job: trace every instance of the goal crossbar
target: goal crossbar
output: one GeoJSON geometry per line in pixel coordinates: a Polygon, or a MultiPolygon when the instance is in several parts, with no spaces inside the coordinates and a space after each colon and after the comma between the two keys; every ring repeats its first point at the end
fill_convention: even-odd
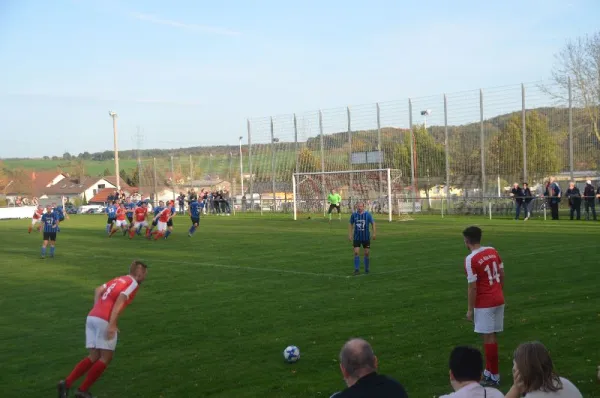
{"type": "MultiPolygon", "coordinates": [[[[327,193],[325,191],[325,176],[334,174],[355,176],[360,174],[377,172],[380,173],[380,180],[379,180],[382,186],[385,182],[386,189],[385,190],[387,205],[388,221],[392,222],[393,216],[392,191],[392,182],[391,173],[392,169],[388,168],[384,168],[380,169],[352,170],[330,171],[317,172],[295,173],[292,174],[293,206],[293,216],[294,220],[297,220],[298,207],[298,185],[303,181],[296,181],[301,177],[311,177],[318,176],[322,177],[322,181],[321,192],[314,192],[315,200],[319,201],[323,203],[323,213],[325,213],[327,193]]],[[[378,200],[381,201],[382,197],[378,197],[378,200]]],[[[383,194],[383,189],[381,189],[381,194],[383,194]]],[[[351,185],[349,189],[353,189],[351,185]]],[[[336,189],[339,187],[331,187],[336,189]]]]}

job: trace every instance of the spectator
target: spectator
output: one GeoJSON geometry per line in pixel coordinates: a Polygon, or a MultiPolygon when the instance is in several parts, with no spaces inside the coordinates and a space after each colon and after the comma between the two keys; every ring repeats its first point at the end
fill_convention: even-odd
{"type": "Polygon", "coordinates": [[[522,206],[525,211],[525,219],[527,219],[527,210],[524,205],[524,194],[522,189],[520,188],[518,183],[514,183],[513,187],[511,191],[511,197],[513,197],[515,201],[516,209],[515,221],[516,219],[518,221],[522,206]]]}
{"type": "Polygon", "coordinates": [[[330,398],[407,398],[408,396],[404,388],[398,381],[383,375],[377,373],[378,361],[369,343],[362,339],[350,339],[343,347],[340,353],[340,369],[348,387],[343,391],[333,394],[330,398]]]}
{"type": "Polygon", "coordinates": [[[528,183],[524,182],[523,185],[523,193],[524,197],[525,207],[527,213],[525,219],[526,220],[527,220],[531,217],[531,213],[533,205],[533,201],[534,197],[528,185],[528,183]]]}
{"type": "Polygon", "coordinates": [[[581,201],[581,194],[580,190],[576,186],[574,182],[570,182],[569,188],[566,192],[570,209],[570,220],[573,220],[574,216],[574,213],[576,213],[576,219],[580,221],[581,201]]]}
{"type": "Polygon", "coordinates": [[[455,347],[450,355],[449,366],[449,370],[450,383],[455,392],[439,398],[486,398],[504,398],[504,394],[497,389],[480,385],[483,371],[483,358],[481,352],[475,348],[463,346],[455,347]]]}
{"type": "Polygon", "coordinates": [[[584,195],[585,213],[586,213],[585,217],[586,221],[590,221],[590,209],[592,214],[593,220],[596,221],[597,219],[595,208],[595,190],[592,185],[591,180],[587,180],[586,185],[584,189],[584,195]]]}
{"type": "Polygon", "coordinates": [[[551,209],[552,220],[559,220],[559,205],[561,198],[562,193],[559,186],[555,181],[555,177],[550,177],[550,178],[546,186],[546,190],[544,196],[548,198],[548,203],[551,209]]]}
{"type": "Polygon", "coordinates": [[[515,351],[513,362],[513,385],[505,398],[519,398],[526,394],[526,398],[582,398],[582,395],[576,387],[568,380],[558,376],[554,368],[552,360],[545,346],[538,342],[529,342],[520,345],[515,351]]]}
{"type": "Polygon", "coordinates": [[[179,213],[179,214],[183,215],[185,211],[185,195],[182,191],[178,197],[179,213]]]}

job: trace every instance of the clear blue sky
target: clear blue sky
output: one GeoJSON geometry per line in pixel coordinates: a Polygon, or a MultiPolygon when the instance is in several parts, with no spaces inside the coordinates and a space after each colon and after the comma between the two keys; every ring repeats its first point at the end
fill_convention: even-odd
{"type": "Polygon", "coordinates": [[[107,0],[2,0],[0,10],[0,157],[26,157],[112,149],[112,125],[107,111],[113,109],[119,113],[120,149],[132,148],[137,125],[143,130],[145,148],[237,143],[238,136],[246,133],[246,118],[292,113],[394,100],[547,79],[555,54],[568,38],[591,33],[598,28],[600,0],[413,1],[305,0],[301,1],[107,0]]]}

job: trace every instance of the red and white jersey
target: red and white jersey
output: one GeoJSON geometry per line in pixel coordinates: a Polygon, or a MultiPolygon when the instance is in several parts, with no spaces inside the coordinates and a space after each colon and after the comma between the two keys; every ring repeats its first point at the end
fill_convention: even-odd
{"type": "Polygon", "coordinates": [[[148,211],[146,207],[137,207],[135,210],[135,220],[138,222],[142,222],[146,220],[147,213],[148,211]]]}
{"type": "Polygon", "coordinates": [[[126,211],[124,208],[120,207],[117,209],[116,216],[116,220],[120,221],[124,221],[126,218],[126,211]]]}
{"type": "Polygon", "coordinates": [[[40,219],[43,214],[43,210],[37,209],[34,211],[33,218],[33,219],[37,220],[40,219]]]}
{"type": "Polygon", "coordinates": [[[124,310],[133,300],[137,292],[139,286],[136,280],[130,275],[125,275],[113,279],[103,285],[104,289],[102,294],[88,315],[89,316],[97,317],[103,319],[108,322],[114,306],[119,296],[123,293],[127,298],[122,310],[124,310]]]}
{"type": "Polygon", "coordinates": [[[169,207],[163,209],[159,215],[159,219],[157,219],[161,222],[168,222],[171,215],[171,211],[169,207]]]}
{"type": "Polygon", "coordinates": [[[470,255],[466,257],[465,266],[465,270],[468,283],[476,283],[477,292],[475,308],[487,308],[499,306],[504,304],[504,299],[500,276],[500,270],[503,269],[503,263],[497,251],[491,247],[481,247],[473,251],[470,255]]]}

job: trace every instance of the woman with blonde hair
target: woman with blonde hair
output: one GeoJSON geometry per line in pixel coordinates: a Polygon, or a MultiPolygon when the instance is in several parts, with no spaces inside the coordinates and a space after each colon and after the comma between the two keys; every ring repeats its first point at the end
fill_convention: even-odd
{"type": "Polygon", "coordinates": [[[525,396],[529,398],[582,398],[582,395],[576,387],[568,380],[559,376],[554,369],[553,363],[548,351],[544,345],[538,342],[528,342],[520,345],[514,352],[513,369],[513,385],[505,398],[516,398],[525,396]]]}

